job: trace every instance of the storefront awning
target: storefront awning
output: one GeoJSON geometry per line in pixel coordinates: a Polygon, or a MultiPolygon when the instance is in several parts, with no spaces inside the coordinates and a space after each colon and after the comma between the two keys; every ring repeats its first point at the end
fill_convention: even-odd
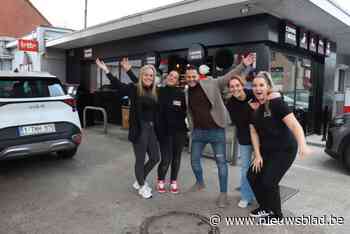
{"type": "Polygon", "coordinates": [[[139,36],[162,31],[217,21],[264,13],[270,14],[282,19],[286,19],[326,37],[328,39],[337,43],[338,50],[346,54],[350,54],[350,44],[347,42],[350,37],[350,16],[344,11],[343,11],[330,0],[249,0],[222,0],[218,1],[206,0],[187,0],[181,2],[126,17],[88,28],[84,30],[72,33],[46,43],[47,47],[66,49],[78,48],[98,44],[105,42],[139,36]],[[244,8],[249,10],[242,11],[244,8]]]}

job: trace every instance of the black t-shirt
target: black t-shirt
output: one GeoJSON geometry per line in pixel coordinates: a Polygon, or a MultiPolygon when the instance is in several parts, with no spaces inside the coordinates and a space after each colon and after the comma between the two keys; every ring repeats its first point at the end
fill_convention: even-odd
{"type": "Polygon", "coordinates": [[[155,120],[154,116],[155,118],[156,108],[157,104],[154,98],[153,98],[149,95],[144,95],[146,96],[142,96],[138,97],[137,102],[138,109],[139,115],[141,120],[146,121],[150,121],[154,122],[155,120]]]}
{"type": "Polygon", "coordinates": [[[295,147],[297,147],[297,143],[292,133],[287,126],[282,120],[286,116],[292,112],[289,108],[287,104],[280,98],[276,98],[269,101],[269,106],[270,112],[265,105],[261,105],[257,110],[252,112],[251,122],[254,126],[259,136],[260,148],[262,152],[267,152],[271,151],[289,149],[295,147]]]}
{"type": "Polygon", "coordinates": [[[239,143],[239,144],[244,145],[250,145],[251,143],[250,132],[249,128],[250,118],[252,110],[248,103],[254,96],[252,90],[244,89],[245,94],[246,92],[246,97],[244,100],[240,100],[234,97],[232,97],[227,101],[226,106],[229,112],[231,119],[233,123],[237,128],[237,135],[239,143]]]}

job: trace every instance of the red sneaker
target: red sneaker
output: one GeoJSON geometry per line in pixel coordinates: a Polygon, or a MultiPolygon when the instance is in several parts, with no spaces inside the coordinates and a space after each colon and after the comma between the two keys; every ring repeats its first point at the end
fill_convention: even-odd
{"type": "Polygon", "coordinates": [[[172,181],[171,180],[170,191],[170,192],[174,194],[178,194],[179,192],[179,188],[176,180],[172,181]]]}
{"type": "Polygon", "coordinates": [[[158,180],[157,185],[157,189],[158,193],[165,193],[166,192],[165,187],[165,185],[164,180],[158,180]]]}

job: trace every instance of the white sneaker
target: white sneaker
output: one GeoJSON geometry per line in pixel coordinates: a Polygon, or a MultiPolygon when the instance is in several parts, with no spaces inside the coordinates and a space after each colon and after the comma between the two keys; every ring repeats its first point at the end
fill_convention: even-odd
{"type": "Polygon", "coordinates": [[[240,200],[238,204],[238,207],[243,208],[247,208],[247,207],[249,204],[249,202],[245,200],[240,200]]]}
{"type": "Polygon", "coordinates": [[[152,194],[148,187],[145,185],[141,187],[138,192],[143,198],[148,199],[152,197],[152,194]]]}
{"type": "MultiPolygon", "coordinates": [[[[132,187],[136,190],[139,190],[141,187],[137,181],[135,181],[132,186],[134,186],[132,187]]],[[[148,189],[151,193],[152,190],[150,186],[149,186],[147,182],[144,183],[144,184],[148,189]]]]}
{"type": "Polygon", "coordinates": [[[139,190],[140,188],[140,186],[137,181],[135,181],[132,186],[134,186],[132,187],[136,190],[139,190]]]}

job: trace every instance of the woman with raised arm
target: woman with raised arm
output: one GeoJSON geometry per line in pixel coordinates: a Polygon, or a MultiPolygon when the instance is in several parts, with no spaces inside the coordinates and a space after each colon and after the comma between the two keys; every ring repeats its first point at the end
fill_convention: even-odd
{"type": "Polygon", "coordinates": [[[249,216],[263,218],[275,218],[279,219],[283,218],[279,188],[279,182],[290,167],[295,159],[299,146],[299,153],[300,157],[309,154],[309,149],[306,143],[303,130],[293,113],[285,102],[280,98],[269,100],[267,98],[273,87],[271,76],[268,72],[260,72],[253,80],[253,92],[260,105],[253,113],[251,117],[250,124],[251,141],[253,145],[255,157],[248,172],[248,179],[260,207],[251,212],[249,216]]]}
{"type": "MultiPolygon", "coordinates": [[[[184,91],[181,88],[177,87],[179,80],[179,73],[174,70],[169,72],[166,78],[164,87],[159,87],[158,89],[159,111],[160,109],[159,118],[160,119],[159,126],[159,139],[161,155],[161,161],[158,167],[157,190],[160,193],[166,193],[167,184],[165,179],[169,166],[171,166],[170,184],[170,192],[175,194],[179,193],[179,187],[177,179],[181,162],[181,155],[185,144],[187,129],[185,121],[187,111],[184,91]]],[[[121,63],[122,67],[127,73],[133,82],[137,82],[137,78],[133,72],[127,58],[124,58],[121,63]]]]}
{"type": "Polygon", "coordinates": [[[99,68],[105,72],[113,87],[119,91],[122,96],[128,96],[130,100],[129,133],[128,138],[132,143],[136,159],[135,162],[135,173],[137,181],[133,185],[133,186],[143,198],[149,198],[152,196],[151,189],[145,181],[147,176],[151,170],[155,167],[159,160],[159,147],[156,133],[158,128],[158,114],[159,110],[158,99],[155,82],[155,78],[156,72],[153,66],[146,65],[141,68],[139,78],[136,84],[131,83],[127,84],[122,83],[115,77],[111,74],[105,63],[97,58],[96,63],[99,68]],[[149,160],[145,163],[146,152],[148,155],[149,160]]]}
{"type": "Polygon", "coordinates": [[[240,178],[240,188],[241,198],[238,204],[239,208],[246,208],[255,199],[254,194],[251,188],[247,179],[247,172],[250,166],[252,154],[252,147],[250,138],[249,125],[249,120],[252,110],[248,103],[252,100],[254,96],[252,91],[244,88],[245,86],[245,79],[238,75],[233,75],[228,85],[229,89],[229,93],[231,96],[226,102],[226,107],[229,112],[231,119],[237,130],[237,134],[239,149],[239,153],[241,161],[240,178]]]}

